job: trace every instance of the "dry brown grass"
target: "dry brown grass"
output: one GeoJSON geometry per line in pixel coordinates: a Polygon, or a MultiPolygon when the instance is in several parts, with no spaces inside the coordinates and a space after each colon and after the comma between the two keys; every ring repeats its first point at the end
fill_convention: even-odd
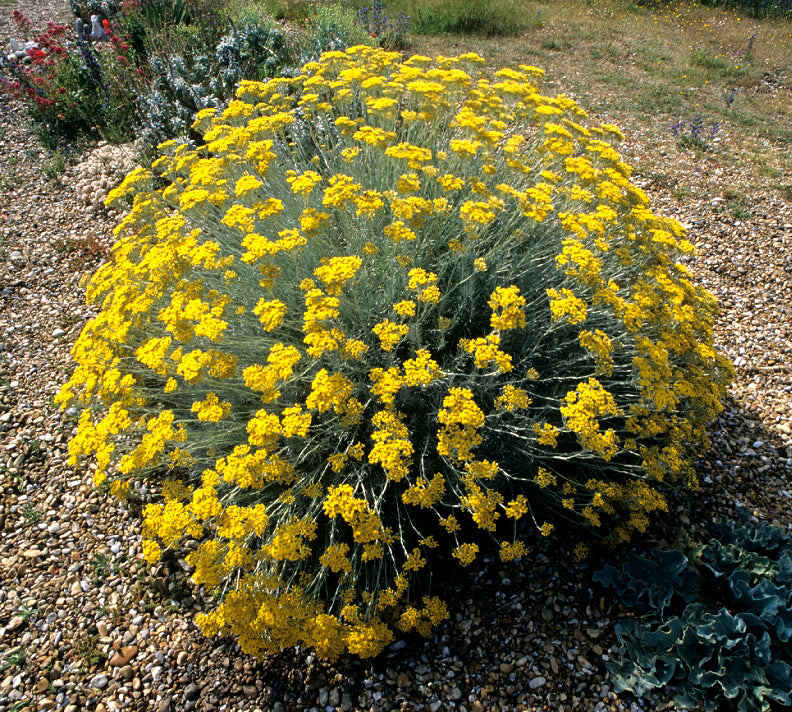
{"type": "Polygon", "coordinates": [[[546,90],[570,94],[598,120],[615,122],[629,133],[641,134],[645,148],[668,154],[678,150],[669,129],[673,122],[701,115],[707,128],[717,122],[720,126],[712,151],[704,158],[718,165],[744,164],[747,184],[792,194],[792,22],[772,19],[755,20],[727,10],[703,7],[695,3],[640,7],[625,0],[550,0],[528,3],[532,13],[538,12],[542,23],[517,37],[415,36],[412,50],[426,54],[450,54],[472,50],[480,53],[492,69],[524,62],[547,69],[546,90]],[[734,100],[729,104],[726,99],[735,88],[734,100]]]}

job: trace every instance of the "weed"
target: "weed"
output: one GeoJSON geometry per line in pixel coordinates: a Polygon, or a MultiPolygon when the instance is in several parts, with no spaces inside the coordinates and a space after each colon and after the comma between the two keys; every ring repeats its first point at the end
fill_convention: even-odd
{"type": "Polygon", "coordinates": [[[74,651],[81,662],[81,666],[89,670],[95,666],[105,658],[98,646],[98,642],[99,636],[95,634],[76,639],[74,646],[74,651]]]}
{"type": "Polygon", "coordinates": [[[762,158],[758,158],[754,160],[761,174],[768,177],[773,178],[778,178],[782,173],[776,168],[767,163],[766,159],[762,158]]]}
{"type": "Polygon", "coordinates": [[[778,183],[773,183],[770,187],[779,192],[784,199],[788,200],[792,200],[792,183],[784,183],[776,182],[778,183]]]}
{"type": "Polygon", "coordinates": [[[25,518],[32,524],[38,523],[41,519],[41,514],[35,506],[31,503],[27,502],[22,509],[22,513],[25,518]]]}
{"type": "Polygon", "coordinates": [[[679,184],[679,180],[673,176],[663,172],[658,172],[648,169],[640,169],[636,171],[636,176],[648,182],[651,187],[660,188],[670,190],[677,188],[679,184]]]}
{"type": "Polygon", "coordinates": [[[69,238],[63,238],[58,240],[53,243],[56,250],[66,253],[75,252],[87,257],[96,258],[100,257],[105,259],[109,254],[109,249],[92,236],[88,236],[77,240],[69,238]]]}
{"type": "Polygon", "coordinates": [[[572,44],[566,40],[561,40],[553,38],[548,38],[543,40],[541,44],[542,48],[547,49],[553,51],[563,51],[572,47],[572,44]]]}
{"type": "Polygon", "coordinates": [[[28,621],[30,617],[38,613],[38,609],[29,607],[23,604],[15,613],[24,621],[28,621]]]}
{"type": "Polygon", "coordinates": [[[25,663],[27,656],[27,650],[21,649],[9,654],[0,666],[0,672],[4,672],[9,669],[14,667],[21,666],[25,663]]]}
{"type": "Polygon", "coordinates": [[[88,563],[94,568],[94,574],[98,577],[110,571],[110,558],[106,555],[102,554],[98,554],[88,563]]]}
{"type": "Polygon", "coordinates": [[[592,59],[607,59],[614,62],[621,59],[622,55],[616,46],[611,41],[606,45],[596,45],[592,46],[590,51],[592,59]]]}
{"type": "Polygon", "coordinates": [[[110,557],[104,554],[97,554],[88,564],[93,568],[95,580],[99,581],[110,573],[116,574],[119,570],[119,566],[118,562],[113,562],[110,557]]]}
{"type": "Polygon", "coordinates": [[[41,453],[41,440],[37,438],[33,438],[27,441],[28,450],[28,454],[32,457],[38,457],[41,453]]]}
{"type": "Polygon", "coordinates": [[[53,150],[49,152],[48,157],[44,160],[41,166],[41,170],[48,179],[55,182],[63,172],[65,165],[65,159],[59,150],[53,150]]]}

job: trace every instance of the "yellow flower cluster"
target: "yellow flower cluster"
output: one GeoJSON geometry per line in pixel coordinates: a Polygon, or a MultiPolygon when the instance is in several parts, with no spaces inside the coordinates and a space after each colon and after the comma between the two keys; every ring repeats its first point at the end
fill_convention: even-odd
{"type": "Polygon", "coordinates": [[[432,59],[357,47],[325,53],[294,77],[242,82],[228,108],[201,110],[194,125],[205,140],[197,149],[175,141],[163,143],[151,172],[137,168],[109,197],[124,209],[112,260],[96,271],[86,297],[99,308],[74,345],[75,370],[56,400],[82,409],[70,447],[71,464],[88,455],[96,460],[95,480],[124,497],[141,478],[163,482],[163,500],[145,505],[143,554],[150,563],[190,538],[194,582],[218,593],[218,606],[198,619],[203,632],[235,635],[246,652],[259,654],[298,644],[314,646],[321,656],[374,655],[404,631],[428,634],[449,615],[442,600],[415,595],[433,564],[449,551],[462,567],[495,550],[505,562],[530,554],[530,540],[515,539],[516,524],[532,522],[537,535],[562,535],[547,512],[555,508],[602,537],[618,541],[646,528],[650,512],[667,507],[655,484],[695,486],[694,457],[731,375],[730,366],[712,347],[713,298],[693,284],[678,258],[691,250],[678,223],[654,215],[613,145],[614,127],[582,126],[586,114],[569,98],[544,96],[535,82],[542,72],[528,65],[487,73],[476,54],[432,59]]]}
{"type": "Polygon", "coordinates": [[[595,452],[606,461],[610,460],[619,452],[619,443],[617,434],[611,427],[601,432],[598,421],[598,417],[617,416],[620,412],[611,393],[605,390],[597,379],[591,378],[585,383],[578,384],[577,389],[566,394],[566,404],[559,409],[570,430],[576,434],[582,446],[595,452]]]}

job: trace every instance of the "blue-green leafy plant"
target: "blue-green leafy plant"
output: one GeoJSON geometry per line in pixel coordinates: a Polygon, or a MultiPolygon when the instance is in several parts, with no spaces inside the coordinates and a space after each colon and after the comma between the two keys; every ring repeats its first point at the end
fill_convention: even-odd
{"type": "Polygon", "coordinates": [[[792,654],[789,643],[792,636],[792,533],[767,523],[751,526],[744,511],[742,524],[723,523],[714,527],[717,538],[688,552],[654,550],[646,557],[632,553],[620,568],[608,566],[594,574],[594,579],[615,589],[623,602],[640,617],[620,622],[615,629],[620,646],[617,659],[607,664],[615,689],[641,695],[666,685],[676,686],[676,704],[684,710],[701,706],[708,712],[731,709],[745,712],[773,710],[773,704],[792,705],[792,654]]]}
{"type": "Polygon", "coordinates": [[[143,125],[142,135],[148,145],[153,146],[167,139],[187,135],[197,112],[203,109],[224,107],[233,96],[235,86],[242,79],[260,80],[285,71],[292,62],[291,49],[281,29],[275,24],[271,26],[247,25],[233,30],[222,37],[216,48],[213,56],[202,52],[187,52],[183,55],[149,57],[149,65],[153,80],[151,88],[138,97],[139,112],[143,125]]]}

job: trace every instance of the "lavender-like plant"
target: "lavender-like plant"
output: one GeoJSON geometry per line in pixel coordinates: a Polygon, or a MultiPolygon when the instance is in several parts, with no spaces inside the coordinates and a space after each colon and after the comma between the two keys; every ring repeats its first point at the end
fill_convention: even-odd
{"type": "Polygon", "coordinates": [[[403,12],[399,12],[395,20],[391,21],[385,13],[381,0],[375,0],[370,7],[363,6],[356,12],[356,20],[372,37],[376,38],[384,45],[395,45],[410,30],[410,17],[403,12]]]}
{"type": "Polygon", "coordinates": [[[711,151],[711,142],[718,133],[720,129],[720,122],[714,122],[707,128],[701,115],[697,115],[689,119],[683,119],[672,124],[670,128],[671,133],[677,140],[677,144],[682,148],[692,148],[703,151],[711,151]]]}

